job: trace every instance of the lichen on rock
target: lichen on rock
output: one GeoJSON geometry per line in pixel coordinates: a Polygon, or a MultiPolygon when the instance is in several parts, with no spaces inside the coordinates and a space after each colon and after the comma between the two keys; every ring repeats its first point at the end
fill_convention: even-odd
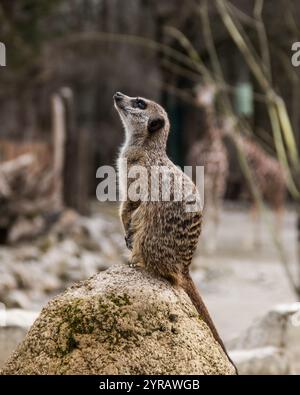
{"type": "Polygon", "coordinates": [[[234,370],[218,343],[214,339],[208,327],[199,317],[194,307],[183,290],[174,288],[167,282],[156,278],[142,270],[133,269],[122,265],[118,265],[70,288],[66,292],[49,302],[31,328],[26,337],[4,366],[0,374],[234,374],[234,370]]]}

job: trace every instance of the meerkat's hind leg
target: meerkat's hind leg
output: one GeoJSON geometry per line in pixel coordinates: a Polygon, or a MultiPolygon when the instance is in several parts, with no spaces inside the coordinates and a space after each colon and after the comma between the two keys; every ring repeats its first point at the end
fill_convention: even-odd
{"type": "Polygon", "coordinates": [[[130,227],[129,228],[125,235],[124,240],[125,238],[126,247],[130,250],[134,249],[133,248],[133,233],[130,227]]]}
{"type": "Polygon", "coordinates": [[[218,247],[218,242],[220,223],[220,216],[221,202],[217,201],[215,201],[213,207],[212,206],[211,220],[212,232],[210,240],[210,244],[208,244],[208,251],[211,253],[215,253],[218,247]]]}
{"type": "Polygon", "coordinates": [[[284,215],[284,207],[276,207],[275,209],[275,213],[274,218],[275,216],[275,222],[274,227],[277,233],[278,240],[282,243],[283,241],[283,229],[284,221],[283,223],[284,215]]]}
{"type": "Polygon", "coordinates": [[[251,250],[255,249],[260,250],[262,246],[262,231],[261,226],[262,226],[260,213],[259,210],[258,206],[254,203],[252,203],[248,215],[250,220],[251,230],[246,234],[246,238],[243,241],[244,247],[251,250]]]}
{"type": "Polygon", "coordinates": [[[215,213],[215,207],[211,204],[207,204],[205,215],[206,227],[206,247],[207,253],[212,254],[216,251],[217,247],[217,234],[216,236],[217,227],[215,213]]]}
{"type": "Polygon", "coordinates": [[[263,230],[262,226],[263,226],[261,213],[259,208],[258,208],[256,204],[252,209],[253,227],[253,247],[258,250],[260,250],[263,246],[263,230]]]}

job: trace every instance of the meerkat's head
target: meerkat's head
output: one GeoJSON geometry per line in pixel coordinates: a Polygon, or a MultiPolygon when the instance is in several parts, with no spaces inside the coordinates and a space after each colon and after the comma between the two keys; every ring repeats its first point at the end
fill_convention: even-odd
{"type": "Polygon", "coordinates": [[[126,135],[126,139],[131,145],[143,146],[143,145],[157,149],[166,147],[166,144],[170,127],[168,117],[164,109],[156,103],[147,99],[138,97],[130,97],[118,92],[114,96],[115,107],[119,114],[125,129],[126,135]]]}

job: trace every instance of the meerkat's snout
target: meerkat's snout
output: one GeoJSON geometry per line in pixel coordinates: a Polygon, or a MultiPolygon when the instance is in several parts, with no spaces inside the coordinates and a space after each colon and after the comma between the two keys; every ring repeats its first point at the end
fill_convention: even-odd
{"type": "Polygon", "coordinates": [[[124,110],[125,104],[124,102],[126,97],[123,93],[119,92],[116,92],[113,97],[116,109],[119,110],[119,109],[124,110]]]}
{"type": "Polygon", "coordinates": [[[113,97],[115,102],[117,103],[122,101],[125,95],[120,92],[116,92],[113,97]]]}

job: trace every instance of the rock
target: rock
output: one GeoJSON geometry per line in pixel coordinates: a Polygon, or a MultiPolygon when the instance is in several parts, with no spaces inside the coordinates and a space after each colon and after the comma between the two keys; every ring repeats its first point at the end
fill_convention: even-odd
{"type": "Polygon", "coordinates": [[[6,271],[2,270],[4,268],[0,268],[0,297],[0,301],[4,299],[7,294],[16,288],[17,288],[17,282],[14,276],[6,271]]]}
{"type": "Polygon", "coordinates": [[[80,218],[79,214],[75,211],[76,210],[66,208],[62,213],[58,221],[54,224],[53,231],[57,233],[64,234],[69,233],[76,224],[76,223],[80,218]]]}
{"type": "Polygon", "coordinates": [[[27,239],[31,240],[38,236],[42,231],[44,229],[45,223],[44,219],[40,216],[35,217],[37,218],[30,219],[20,216],[16,221],[11,227],[8,235],[8,239],[9,243],[16,243],[27,239]]]}
{"type": "Polygon", "coordinates": [[[46,225],[37,239],[33,241],[26,240],[20,244],[1,246],[0,251],[0,302],[6,303],[8,307],[22,307],[28,309],[40,308],[49,298],[49,294],[54,295],[74,282],[83,280],[98,272],[106,269],[116,263],[122,263],[122,257],[126,247],[123,236],[121,235],[119,221],[115,213],[116,207],[113,214],[95,214],[90,217],[82,217],[72,210],[66,209],[58,213],[28,218],[19,217],[17,224],[24,224],[23,219],[31,224],[33,220],[39,221],[42,217],[46,225]]]}
{"type": "Polygon", "coordinates": [[[26,293],[20,290],[17,289],[12,291],[4,298],[5,305],[10,308],[19,307],[25,309],[29,308],[31,302],[30,301],[26,293]]]}
{"type": "Polygon", "coordinates": [[[39,313],[34,312],[15,309],[7,310],[1,309],[0,312],[0,366],[4,365],[3,364],[17,346],[24,338],[28,329],[32,324],[37,317],[39,313]]]}
{"type": "Polygon", "coordinates": [[[33,262],[32,263],[20,264],[15,264],[12,269],[11,269],[21,289],[30,289],[34,287],[36,289],[46,293],[54,291],[61,287],[61,282],[57,277],[50,273],[43,271],[43,268],[39,265],[33,262]]]}
{"type": "Polygon", "coordinates": [[[285,353],[282,349],[273,347],[265,347],[248,350],[235,350],[230,352],[230,356],[236,365],[238,369],[239,375],[285,375],[290,373],[290,364],[288,359],[285,353]]]}
{"type": "Polygon", "coordinates": [[[99,271],[107,268],[107,261],[105,262],[101,254],[92,252],[82,249],[80,249],[72,239],[66,239],[59,243],[44,254],[42,258],[43,267],[45,271],[59,278],[64,280],[79,281],[87,278],[99,271]]]}
{"type": "MultiPolygon", "coordinates": [[[[266,346],[281,347],[286,344],[285,338],[287,326],[291,324],[291,317],[299,311],[300,315],[300,303],[294,303],[290,304],[285,304],[277,305],[264,316],[256,320],[243,334],[230,343],[230,349],[249,349],[265,347],[266,346]]],[[[300,339],[300,324],[299,326],[299,341],[300,339]]]]}
{"type": "Polygon", "coordinates": [[[118,265],[70,288],[63,294],[54,299],[44,308],[25,338],[3,368],[1,374],[234,374],[234,368],[228,360],[220,346],[215,340],[206,324],[202,321],[188,297],[182,289],[175,289],[169,283],[155,278],[142,270],[133,269],[126,266],[118,265]]]}
{"type": "Polygon", "coordinates": [[[293,303],[291,304],[283,304],[276,306],[264,316],[259,319],[240,336],[229,344],[230,353],[240,372],[247,374],[285,374],[287,371],[294,374],[300,374],[300,303],[293,303]]]}
{"type": "Polygon", "coordinates": [[[293,304],[298,306],[297,311],[290,315],[286,329],[284,339],[285,346],[287,350],[291,364],[291,369],[293,374],[300,374],[300,303],[296,303],[298,304],[293,304]]]}
{"type": "Polygon", "coordinates": [[[39,258],[39,251],[37,247],[31,244],[29,245],[22,245],[22,244],[16,247],[15,248],[15,257],[16,261],[21,261],[25,262],[28,261],[28,262],[33,261],[37,261],[39,258]]]}

